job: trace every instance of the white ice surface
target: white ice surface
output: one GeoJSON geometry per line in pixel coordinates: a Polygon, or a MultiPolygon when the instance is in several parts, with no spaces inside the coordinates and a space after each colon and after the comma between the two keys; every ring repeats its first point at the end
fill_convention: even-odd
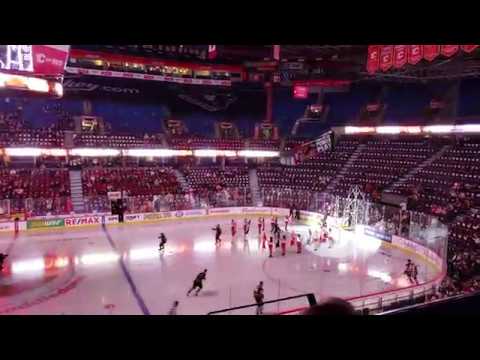
{"type": "MultiPolygon", "coordinates": [[[[70,231],[34,232],[23,233],[15,240],[10,236],[0,235],[0,251],[5,251],[11,242],[15,241],[6,265],[10,269],[0,277],[0,314],[141,314],[147,311],[151,314],[166,314],[174,300],[180,301],[178,314],[205,314],[210,311],[253,303],[253,290],[259,281],[264,281],[265,301],[312,292],[319,299],[330,296],[353,297],[409,285],[402,275],[408,255],[399,250],[382,247],[380,242],[351,232],[335,230],[336,244],[331,250],[323,243],[316,252],[311,244],[300,254],[296,254],[296,248],[289,246],[286,257],[282,257],[278,248],[273,258],[268,258],[268,250],[263,250],[258,239],[256,216],[253,218],[248,242],[239,233],[233,241],[230,232],[230,218],[222,217],[217,219],[168,221],[154,224],[109,226],[107,230],[116,248],[112,247],[105,232],[99,228],[87,228],[70,231]],[[196,275],[206,267],[208,271],[203,291],[197,296],[186,297],[186,293],[196,275]],[[221,247],[215,247],[213,228],[219,222],[223,230],[221,247]],[[158,235],[163,231],[168,239],[164,255],[158,253],[158,235]],[[55,262],[56,270],[46,273],[45,257],[55,262]],[[67,291],[57,291],[66,287],[73,281],[78,283],[67,291]],[[133,291],[132,284],[136,288],[137,296],[133,291]],[[126,271],[122,271],[122,261],[126,271]]],[[[265,312],[272,312],[307,305],[306,298],[265,306],[265,312]]],[[[434,269],[419,259],[412,258],[420,268],[419,281],[428,280],[435,276],[434,269]]],[[[294,229],[306,238],[306,225],[297,225],[294,229]]],[[[256,309],[248,308],[231,314],[252,314],[256,309]]],[[[236,216],[240,231],[242,221],[236,216]]]]}

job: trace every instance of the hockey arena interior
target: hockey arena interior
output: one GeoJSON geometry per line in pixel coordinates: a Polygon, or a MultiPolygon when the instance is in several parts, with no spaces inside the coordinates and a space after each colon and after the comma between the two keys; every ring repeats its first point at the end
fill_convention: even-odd
{"type": "Polygon", "coordinates": [[[477,311],[480,282],[480,71],[480,45],[241,45],[0,45],[0,315],[305,315],[336,314],[384,316],[437,311],[477,311]]]}

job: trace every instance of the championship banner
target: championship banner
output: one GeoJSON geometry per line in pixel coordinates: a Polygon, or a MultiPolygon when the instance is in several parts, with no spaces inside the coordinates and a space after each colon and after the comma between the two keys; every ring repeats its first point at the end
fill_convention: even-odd
{"type": "Polygon", "coordinates": [[[390,70],[393,65],[393,46],[389,45],[387,46],[383,46],[380,52],[380,62],[379,66],[382,71],[386,71],[390,70]]]}
{"type": "Polygon", "coordinates": [[[407,62],[407,46],[405,45],[395,45],[394,48],[394,62],[393,66],[398,69],[399,68],[403,67],[407,62]]]}
{"type": "Polygon", "coordinates": [[[447,57],[450,57],[454,55],[458,52],[459,48],[459,45],[441,45],[441,54],[447,57]]]}
{"type": "Polygon", "coordinates": [[[423,58],[430,62],[437,58],[440,54],[440,45],[423,45],[423,58]]]}
{"type": "Polygon", "coordinates": [[[409,45],[407,51],[408,63],[412,65],[415,65],[422,60],[423,56],[423,49],[422,45],[409,45]]]}
{"type": "Polygon", "coordinates": [[[473,52],[480,45],[388,45],[384,46],[370,45],[368,48],[367,62],[366,64],[367,72],[371,74],[374,73],[380,69],[383,71],[389,70],[392,66],[397,70],[407,64],[415,65],[424,59],[430,62],[436,59],[440,54],[447,57],[451,57],[458,53],[460,48],[467,53],[473,52]]]}
{"type": "Polygon", "coordinates": [[[278,60],[280,60],[280,45],[273,45],[273,59],[278,60]]]}
{"type": "Polygon", "coordinates": [[[368,47],[367,72],[371,74],[376,72],[377,71],[379,67],[380,53],[380,46],[372,45],[368,47]]]}
{"type": "Polygon", "coordinates": [[[479,45],[461,45],[462,50],[467,53],[470,53],[474,51],[479,45]]]}
{"type": "Polygon", "coordinates": [[[210,59],[211,60],[216,58],[217,54],[217,52],[216,45],[208,45],[208,59],[210,59]]]}

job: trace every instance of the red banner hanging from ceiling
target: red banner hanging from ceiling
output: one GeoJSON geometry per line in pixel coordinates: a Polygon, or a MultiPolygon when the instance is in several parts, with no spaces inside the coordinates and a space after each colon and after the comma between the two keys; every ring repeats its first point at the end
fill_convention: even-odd
{"type": "Polygon", "coordinates": [[[280,60],[280,45],[273,45],[273,59],[276,60],[280,60]]]}
{"type": "Polygon", "coordinates": [[[431,62],[437,58],[440,54],[447,57],[451,57],[458,53],[460,48],[466,53],[470,53],[477,49],[480,45],[385,45],[381,46],[375,45],[368,46],[368,55],[366,67],[368,73],[372,74],[379,70],[384,71],[390,70],[392,66],[396,69],[399,69],[407,64],[416,65],[423,59],[431,62]]]}
{"type": "Polygon", "coordinates": [[[379,46],[372,45],[368,47],[367,72],[371,74],[376,72],[377,71],[379,67],[380,51],[380,46],[379,46]]]}
{"type": "Polygon", "coordinates": [[[428,61],[432,61],[439,56],[440,52],[440,45],[423,45],[423,57],[428,61]]]}
{"type": "Polygon", "coordinates": [[[407,62],[407,46],[405,45],[395,45],[394,48],[394,57],[393,66],[396,68],[400,68],[404,66],[407,62]]]}
{"type": "Polygon", "coordinates": [[[386,71],[390,69],[393,65],[393,46],[389,45],[388,46],[384,46],[381,48],[380,55],[380,64],[379,66],[382,71],[386,71]]]}
{"type": "Polygon", "coordinates": [[[470,53],[474,51],[478,46],[479,48],[479,45],[461,45],[462,50],[465,52],[470,53]]]}
{"type": "Polygon", "coordinates": [[[441,45],[441,54],[445,56],[450,57],[454,55],[458,52],[459,48],[459,45],[441,45]]]}
{"type": "Polygon", "coordinates": [[[423,49],[422,45],[409,45],[407,50],[408,56],[408,63],[414,65],[415,65],[421,61],[423,57],[423,49]]]}

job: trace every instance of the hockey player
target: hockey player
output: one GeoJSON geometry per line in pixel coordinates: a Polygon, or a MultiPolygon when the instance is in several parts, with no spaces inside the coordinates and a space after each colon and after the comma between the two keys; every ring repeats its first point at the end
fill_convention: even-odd
{"type": "Polygon", "coordinates": [[[266,249],[267,237],[266,233],[267,232],[263,231],[262,236],[262,249],[266,249]]]}
{"type": "Polygon", "coordinates": [[[310,245],[312,240],[312,236],[313,236],[310,226],[308,229],[308,236],[307,245],[310,245]]]}
{"type": "Polygon", "coordinates": [[[327,231],[326,236],[328,240],[329,244],[329,248],[332,248],[334,246],[335,242],[333,236],[331,235],[332,231],[331,229],[328,229],[328,233],[327,231]]]}
{"type": "Polygon", "coordinates": [[[195,295],[198,296],[198,294],[203,287],[203,281],[207,279],[206,278],[207,269],[204,269],[204,271],[200,272],[197,276],[193,282],[193,285],[191,289],[187,292],[187,296],[189,296],[190,292],[196,289],[197,289],[195,295]]]}
{"type": "Polygon", "coordinates": [[[266,231],[265,224],[265,219],[266,218],[262,217],[262,231],[266,232],[264,231],[266,231]]]}
{"type": "Polygon", "coordinates": [[[161,233],[159,237],[160,241],[159,246],[159,251],[164,251],[165,247],[166,242],[167,244],[167,239],[164,233],[161,233]]]}
{"type": "Polygon", "coordinates": [[[285,232],[288,232],[288,226],[290,217],[289,216],[285,216],[284,222],[285,226],[285,232]]]}
{"type": "Polygon", "coordinates": [[[263,281],[260,281],[256,288],[255,288],[253,293],[254,299],[257,305],[256,311],[256,315],[262,315],[263,313],[263,304],[264,296],[263,281]]]}
{"type": "Polygon", "coordinates": [[[251,221],[252,220],[249,220],[245,219],[244,222],[244,237],[246,238],[248,235],[250,227],[251,221]]]}
{"type": "Polygon", "coordinates": [[[302,251],[302,240],[300,234],[297,238],[296,244],[297,246],[297,254],[300,254],[302,251]]]}
{"type": "Polygon", "coordinates": [[[271,228],[270,230],[272,230],[269,232],[274,233],[276,228],[275,225],[275,217],[272,216],[271,223],[271,228]]]}
{"type": "Polygon", "coordinates": [[[273,247],[274,245],[273,238],[271,235],[268,243],[269,253],[269,257],[273,257],[273,247]]]}
{"type": "Polygon", "coordinates": [[[277,225],[276,224],[275,237],[276,240],[275,247],[278,248],[280,247],[280,241],[281,231],[279,226],[277,225]]]}
{"type": "Polygon", "coordinates": [[[410,282],[412,283],[414,282],[412,277],[413,273],[413,269],[414,265],[412,261],[409,259],[408,258],[406,265],[404,272],[404,273],[407,277],[410,282]]]}
{"type": "Polygon", "coordinates": [[[276,247],[279,247],[279,243],[281,234],[281,230],[279,225],[277,224],[279,223],[274,223],[274,230],[273,234],[275,239],[276,239],[276,247]]]}
{"type": "Polygon", "coordinates": [[[262,218],[260,218],[262,217],[258,218],[258,233],[259,237],[261,236],[262,228],[262,218]]]}
{"type": "Polygon", "coordinates": [[[411,277],[417,286],[419,284],[418,279],[418,269],[417,265],[412,263],[412,273],[411,277]]]}
{"type": "Polygon", "coordinates": [[[215,228],[213,228],[211,229],[215,231],[215,245],[219,245],[221,242],[221,235],[222,231],[220,226],[218,223],[215,228]]]}
{"type": "Polygon", "coordinates": [[[177,311],[179,303],[178,301],[174,301],[174,302],[171,308],[168,313],[168,315],[177,315],[177,311]]]}
{"type": "Polygon", "coordinates": [[[324,233],[323,229],[320,229],[320,231],[315,231],[315,235],[314,239],[315,245],[314,251],[317,251],[319,248],[321,244],[324,240],[324,233]]]}
{"type": "Polygon", "coordinates": [[[0,273],[3,270],[4,262],[7,256],[8,258],[8,255],[6,254],[0,253],[0,273]]]}
{"type": "Polygon", "coordinates": [[[237,230],[237,224],[235,220],[233,218],[231,221],[231,230],[232,238],[236,236],[237,230]]]}
{"type": "Polygon", "coordinates": [[[287,235],[283,235],[281,242],[281,250],[282,256],[285,256],[286,252],[287,241],[286,236],[287,235]]]}
{"type": "Polygon", "coordinates": [[[297,237],[294,231],[291,232],[290,246],[295,246],[296,242],[296,239],[297,237]]]}

